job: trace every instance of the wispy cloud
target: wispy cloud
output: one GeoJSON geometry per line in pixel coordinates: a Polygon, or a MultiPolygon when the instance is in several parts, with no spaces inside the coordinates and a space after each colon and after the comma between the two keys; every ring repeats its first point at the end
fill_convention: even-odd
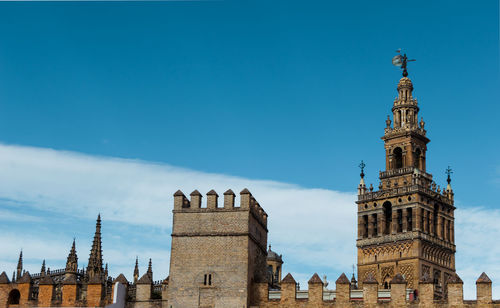
{"type": "MultiPolygon", "coordinates": [[[[152,256],[156,279],[165,278],[168,272],[173,199],[172,195],[178,188],[188,194],[195,189],[206,192],[213,188],[220,194],[230,187],[236,192],[247,187],[269,214],[269,240],[275,250],[284,255],[285,271],[290,272],[305,286],[308,278],[315,272],[328,275],[330,281],[334,281],[341,272],[349,273],[356,260],[355,238],[356,226],[355,194],[323,189],[306,189],[296,185],[272,181],[247,179],[228,175],[204,173],[163,164],[134,160],[84,155],[77,153],[47,149],[0,144],[0,215],[10,222],[0,225],[2,249],[0,253],[0,270],[13,270],[18,250],[23,247],[31,271],[38,271],[42,258],[49,259],[53,267],[63,267],[73,235],[77,237],[80,267],[85,264],[92,238],[94,217],[100,212],[103,218],[103,243],[105,260],[110,263],[110,272],[115,275],[123,271],[130,279],[136,254],[141,259],[141,272],[147,265],[147,259],[152,256]]],[[[491,278],[500,281],[500,269],[496,258],[500,251],[490,245],[490,239],[500,237],[500,231],[496,223],[500,218],[500,212],[479,208],[467,208],[457,210],[456,235],[458,251],[457,262],[458,271],[466,283],[465,292],[467,298],[475,298],[474,281],[482,271],[487,271],[491,278]]]]}

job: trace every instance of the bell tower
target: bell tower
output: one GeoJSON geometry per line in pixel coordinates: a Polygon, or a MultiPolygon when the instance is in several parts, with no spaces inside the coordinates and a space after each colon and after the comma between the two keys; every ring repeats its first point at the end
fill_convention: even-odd
{"type": "Polygon", "coordinates": [[[426,169],[427,144],[430,140],[426,136],[423,119],[418,120],[419,107],[416,99],[412,97],[413,85],[406,73],[397,86],[398,96],[394,101],[392,109],[392,119],[388,116],[383,138],[386,158],[385,171],[380,172],[378,190],[374,190],[372,185],[367,189],[364,180],[364,163],[362,163],[361,181],[358,187],[358,235],[357,242],[358,264],[358,280],[362,283],[368,275],[372,274],[377,280],[381,288],[390,288],[390,282],[397,273],[403,274],[409,289],[418,289],[419,280],[431,278],[435,285],[435,298],[446,298],[445,287],[448,280],[455,272],[454,212],[453,192],[450,183],[444,190],[436,185],[431,174],[426,169]]]}

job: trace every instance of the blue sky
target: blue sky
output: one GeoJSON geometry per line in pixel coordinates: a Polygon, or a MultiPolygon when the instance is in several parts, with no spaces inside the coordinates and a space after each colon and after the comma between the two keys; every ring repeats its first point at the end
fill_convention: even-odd
{"type": "MultiPolygon", "coordinates": [[[[288,259],[288,271],[306,275],[321,271],[333,275],[349,270],[355,245],[353,239],[339,257],[326,245],[332,239],[318,238],[311,247],[285,243],[283,209],[275,196],[309,194],[298,197],[323,203],[333,202],[331,215],[354,215],[353,193],[359,180],[358,162],[362,159],[367,163],[367,182],[377,186],[378,171],[384,169],[383,131],[401,74],[390,62],[397,48],[404,48],[410,57],[418,59],[408,67],[430,139],[426,165],[439,184],[445,184],[444,169],[450,164],[454,170],[453,184],[457,206],[478,219],[463,221],[463,228],[476,228],[488,238],[500,234],[494,223],[484,223],[481,217],[499,217],[497,195],[500,187],[499,132],[499,1],[421,1],[271,2],[208,1],[204,2],[0,2],[0,134],[4,170],[0,169],[3,232],[16,232],[28,224],[33,233],[5,239],[15,251],[0,256],[0,268],[13,266],[21,242],[30,243],[33,253],[40,244],[36,236],[44,233],[62,252],[52,249],[52,263],[62,264],[75,234],[81,243],[80,260],[85,264],[96,214],[101,210],[108,239],[103,242],[120,269],[137,254],[144,258],[154,255],[160,264],[167,264],[170,231],[169,198],[178,187],[188,193],[195,188],[249,188],[271,216],[270,238],[288,259]],[[151,218],[160,207],[166,216],[160,220],[137,215],[138,208],[148,209],[151,218]],[[314,249],[321,264],[298,256],[314,249]],[[125,256],[120,255],[120,247],[128,244],[131,251],[125,256]],[[123,187],[145,187],[133,193],[123,187]],[[125,175],[113,169],[118,163],[125,175]]],[[[345,246],[353,236],[354,226],[344,227],[348,235],[330,243],[345,246]]],[[[484,264],[488,261],[464,252],[463,263],[484,264]]],[[[314,214],[315,202],[307,205],[312,219],[325,219],[314,214]]],[[[461,252],[475,245],[464,236],[461,252]]],[[[31,255],[33,265],[43,257],[31,255]]],[[[321,232],[333,232],[326,223],[321,232]]],[[[287,217],[294,223],[301,224],[296,217],[287,217]]],[[[290,207],[304,205],[290,201],[290,207]]],[[[498,266],[493,276],[500,278],[498,266]]]]}

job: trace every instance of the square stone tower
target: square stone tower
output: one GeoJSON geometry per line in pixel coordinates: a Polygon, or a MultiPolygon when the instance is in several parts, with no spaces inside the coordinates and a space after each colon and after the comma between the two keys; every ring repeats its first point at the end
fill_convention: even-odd
{"type": "Polygon", "coordinates": [[[267,215],[248,190],[244,189],[240,194],[240,206],[235,208],[235,195],[232,190],[225,191],[223,206],[218,206],[218,194],[212,190],[207,193],[207,202],[206,207],[202,207],[202,195],[196,190],[192,192],[189,201],[181,191],[177,191],[174,195],[173,221],[168,303],[171,308],[196,307],[236,307],[247,308],[250,304],[252,282],[266,282],[267,215]]]}
{"type": "Polygon", "coordinates": [[[441,189],[433,180],[432,175],[426,172],[426,155],[428,139],[425,132],[423,119],[418,123],[418,111],[417,100],[412,97],[413,86],[411,80],[406,76],[399,81],[397,97],[392,108],[394,123],[387,117],[385,133],[382,139],[385,144],[386,160],[386,170],[380,173],[379,189],[374,191],[372,186],[366,189],[362,164],[361,180],[358,190],[358,237],[357,241],[358,259],[358,280],[362,283],[368,275],[372,274],[379,283],[380,287],[390,288],[390,282],[397,273],[401,273],[408,283],[408,288],[417,289],[420,280],[432,280],[435,285],[435,298],[445,298],[447,280],[455,274],[454,212],[453,192],[451,188],[450,169],[448,169],[448,187],[441,189]]]}

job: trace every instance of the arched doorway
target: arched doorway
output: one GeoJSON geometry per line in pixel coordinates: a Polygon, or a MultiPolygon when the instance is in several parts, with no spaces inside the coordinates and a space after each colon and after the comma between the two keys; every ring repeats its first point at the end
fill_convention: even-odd
{"type": "Polygon", "coordinates": [[[8,306],[13,305],[19,305],[20,299],[20,294],[19,290],[15,289],[14,289],[10,291],[8,298],[8,306]]]}

